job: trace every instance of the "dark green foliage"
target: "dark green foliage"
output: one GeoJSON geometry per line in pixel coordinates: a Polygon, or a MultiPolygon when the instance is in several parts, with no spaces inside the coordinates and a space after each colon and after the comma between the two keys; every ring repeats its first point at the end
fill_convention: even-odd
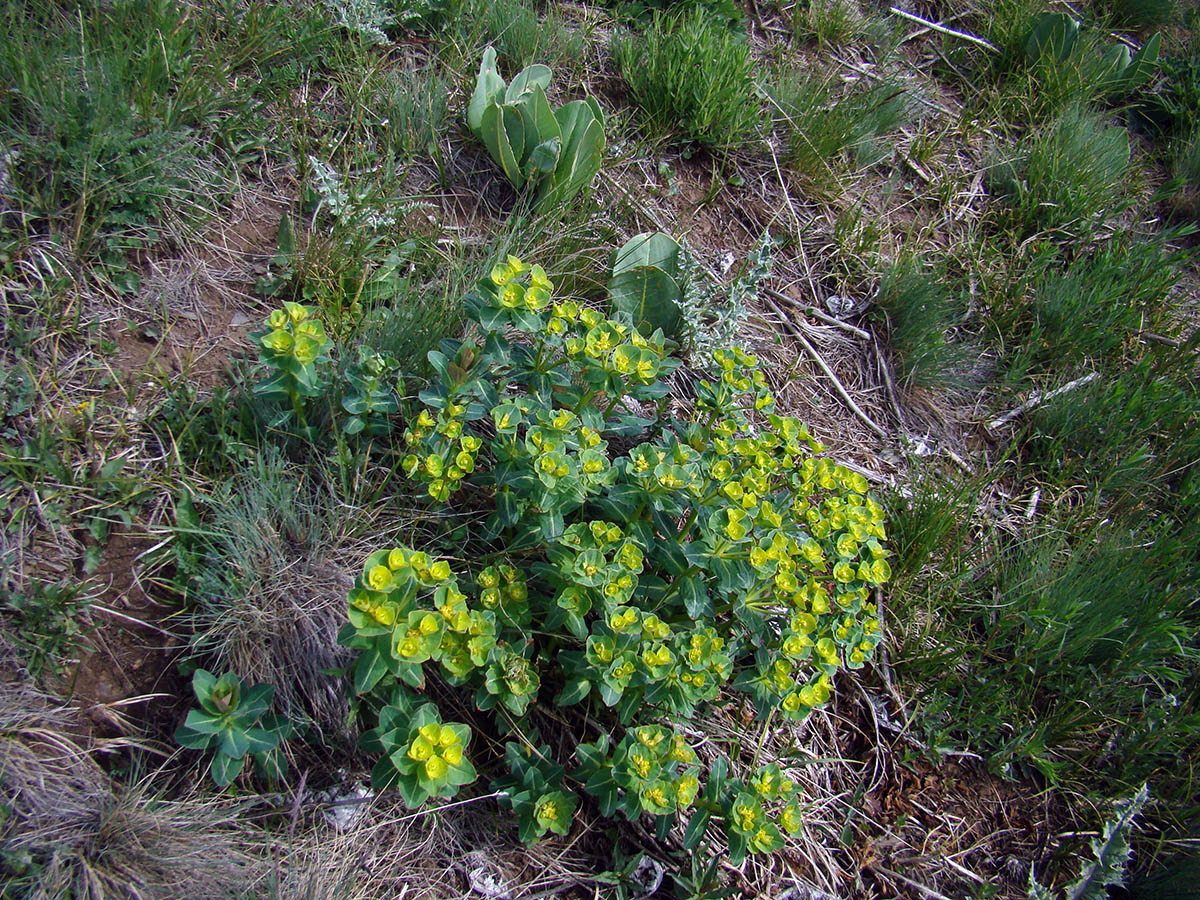
{"type": "Polygon", "coordinates": [[[279,749],[291,732],[291,723],[268,712],[273,696],[273,687],[264,683],[243,688],[240,679],[230,672],[218,678],[204,669],[197,669],[193,678],[193,689],[201,708],[191,710],[176,732],[175,739],[184,747],[196,750],[215,750],[210,765],[211,778],[220,787],[227,787],[240,773],[249,757],[261,774],[272,780],[282,779],[286,773],[286,762],[279,749]]]}
{"type": "Polygon", "coordinates": [[[1125,206],[1125,185],[1130,153],[1128,133],[1123,128],[1107,125],[1098,114],[1078,105],[1067,110],[1050,125],[1027,137],[1022,145],[995,162],[987,172],[989,189],[1004,200],[1005,207],[997,211],[999,220],[1023,237],[1042,231],[1052,231],[1063,237],[1083,237],[1092,233],[1125,206]]]}
{"type": "Polygon", "coordinates": [[[612,50],[616,65],[629,90],[632,99],[654,131],[709,150],[731,150],[752,139],[762,118],[755,90],[749,45],[714,20],[700,7],[675,14],[656,14],[644,33],[619,35],[613,38],[612,50]]]}
{"type": "Polygon", "coordinates": [[[255,135],[256,79],[234,76],[263,62],[278,79],[312,53],[316,33],[307,16],[270,14],[260,4],[240,16],[232,9],[210,11],[214,18],[224,14],[244,27],[223,33],[206,16],[165,0],[127,1],[111,4],[84,4],[77,17],[49,4],[10,3],[0,13],[0,82],[8,86],[0,102],[0,143],[22,148],[13,176],[20,208],[35,220],[68,237],[80,258],[102,253],[115,261],[123,250],[157,241],[157,228],[168,211],[194,221],[211,212],[224,186],[221,155],[213,159],[211,143],[236,156],[255,135]]]}
{"type": "Polygon", "coordinates": [[[1194,381],[1161,359],[1148,359],[1116,377],[1103,377],[1082,388],[1059,397],[1039,408],[1034,414],[1026,451],[1029,461],[1061,483],[1084,483],[1132,510],[1145,509],[1152,504],[1177,516],[1180,526],[1189,526],[1188,505],[1196,490],[1195,460],[1200,458],[1200,391],[1194,381]]]}
{"type": "Polygon", "coordinates": [[[893,80],[873,81],[863,80],[848,88],[842,88],[838,80],[828,75],[793,69],[776,78],[770,89],[774,110],[787,142],[787,165],[805,179],[809,186],[819,188],[831,186],[841,173],[871,166],[887,158],[891,150],[885,137],[908,119],[912,111],[911,99],[905,87],[893,80]]]}
{"type": "Polygon", "coordinates": [[[1180,234],[1167,232],[1150,238],[1115,238],[1066,262],[1060,262],[1061,253],[1053,250],[1030,261],[1029,275],[1014,306],[994,311],[997,323],[1009,339],[1015,369],[1064,369],[1068,372],[1085,363],[1117,362],[1128,349],[1132,350],[1138,332],[1169,328],[1170,298],[1189,255],[1171,247],[1168,242],[1180,234]]]}
{"type": "Polygon", "coordinates": [[[540,17],[534,3],[523,0],[465,0],[456,23],[465,44],[479,49],[469,51],[468,58],[477,59],[481,50],[490,44],[498,51],[503,72],[510,77],[529,65],[537,63],[546,64],[557,70],[562,69],[569,76],[586,53],[584,36],[567,25],[558,11],[552,8],[540,17]]]}
{"type": "Polygon", "coordinates": [[[1142,31],[1170,24],[1176,19],[1179,9],[1178,0],[1095,0],[1094,5],[1096,13],[1106,17],[1115,26],[1136,31],[1142,31]]]}
{"type": "Polygon", "coordinates": [[[656,12],[680,13],[690,9],[703,9],[713,21],[724,25],[734,32],[741,34],[745,32],[746,17],[745,12],[735,0],[617,0],[611,4],[616,14],[621,18],[646,24],[651,20],[656,12]]]}
{"type": "MultiPolygon", "coordinates": [[[[898,652],[898,667],[926,686],[922,703],[944,716],[937,741],[962,741],[983,754],[1001,772],[1029,765],[1051,779],[1082,780],[1110,791],[1175,767],[1178,758],[1197,751],[1197,712],[1186,686],[1198,659],[1189,611],[1197,581],[1179,581],[1188,570],[1189,547],[1161,530],[1138,532],[1115,529],[1070,535],[1043,528],[1022,539],[993,535],[979,548],[943,563],[938,574],[928,577],[923,602],[939,620],[934,631],[898,652]]],[[[1186,780],[1173,779],[1180,800],[1190,790],[1186,780]]]]}
{"type": "Polygon", "coordinates": [[[968,384],[968,365],[979,351],[954,341],[952,329],[963,315],[963,304],[955,297],[946,275],[910,259],[898,262],[884,273],[876,299],[877,307],[887,316],[888,340],[898,381],[906,387],[954,389],[968,384]]]}
{"type": "Polygon", "coordinates": [[[92,628],[87,613],[93,599],[86,595],[78,584],[51,584],[31,580],[18,586],[8,572],[0,572],[0,616],[12,622],[15,627],[6,630],[22,655],[28,671],[35,678],[45,675],[60,675],[56,668],[77,655],[87,632],[92,628]]]}

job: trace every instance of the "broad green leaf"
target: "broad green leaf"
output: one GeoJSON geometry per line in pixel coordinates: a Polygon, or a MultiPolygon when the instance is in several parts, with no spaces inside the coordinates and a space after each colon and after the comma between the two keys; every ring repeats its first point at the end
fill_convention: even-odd
{"type": "Polygon", "coordinates": [[[661,232],[644,232],[635,236],[625,243],[616,253],[613,264],[613,274],[617,275],[629,270],[645,267],[653,267],[661,269],[674,277],[678,276],[680,246],[671,236],[661,232]]]}
{"type": "Polygon", "coordinates": [[[179,727],[175,734],[175,741],[183,747],[189,749],[201,750],[206,749],[211,745],[215,738],[215,732],[202,732],[194,729],[185,724],[179,727]]]}
{"type": "Polygon", "coordinates": [[[254,727],[247,729],[244,733],[248,742],[248,753],[257,754],[272,750],[279,745],[279,736],[262,728],[254,727]]]}
{"type": "Polygon", "coordinates": [[[219,736],[219,747],[221,752],[231,757],[238,758],[244,757],[249,749],[251,741],[246,732],[238,728],[229,728],[221,732],[219,736]]]}
{"type": "Polygon", "coordinates": [[[481,131],[481,136],[491,156],[503,170],[516,189],[520,190],[525,184],[525,180],[521,172],[504,128],[504,115],[498,105],[492,104],[484,110],[481,131]]]}
{"type": "Polygon", "coordinates": [[[537,145],[530,154],[526,166],[526,171],[529,178],[533,179],[549,173],[553,171],[557,162],[560,151],[560,140],[556,136],[537,145]]]}
{"type": "Polygon", "coordinates": [[[538,144],[557,138],[561,142],[563,135],[557,120],[546,98],[543,88],[536,84],[517,106],[521,111],[526,129],[526,148],[528,152],[538,144]]]}
{"type": "Polygon", "coordinates": [[[1077,41],[1080,27],[1079,21],[1064,13],[1045,12],[1038,18],[1025,43],[1025,54],[1030,62],[1037,62],[1044,58],[1063,61],[1068,58],[1077,41]]]}
{"type": "Polygon", "coordinates": [[[693,851],[698,847],[706,833],[711,814],[707,809],[697,809],[693,814],[686,829],[684,839],[684,846],[686,850],[693,851]]]}
{"type": "Polygon", "coordinates": [[[541,64],[532,64],[524,69],[513,78],[506,91],[504,99],[506,103],[512,103],[518,100],[522,94],[535,88],[539,88],[544,92],[548,87],[552,77],[552,72],[550,68],[541,64]]]}
{"type": "Polygon", "coordinates": [[[555,698],[554,703],[559,706],[568,706],[578,703],[587,697],[591,689],[591,682],[587,679],[580,676],[569,681],[555,698]]]}
{"type": "Polygon", "coordinates": [[[356,663],[354,677],[354,684],[356,693],[361,695],[371,690],[382,678],[388,671],[387,663],[377,649],[370,649],[363,652],[356,663]]]}
{"type": "Polygon", "coordinates": [[[210,772],[214,782],[221,787],[227,787],[242,770],[246,760],[244,756],[236,758],[218,752],[214,757],[210,765],[210,772]]]}
{"type": "Polygon", "coordinates": [[[496,69],[496,51],[490,46],[485,49],[478,76],[475,89],[468,107],[467,119],[470,129],[478,135],[481,129],[484,111],[490,103],[501,103],[505,90],[505,82],[496,69]]]}
{"type": "Polygon", "coordinates": [[[286,211],[281,216],[277,231],[277,246],[279,253],[289,257],[295,254],[296,248],[296,242],[293,225],[290,217],[286,211]]]}
{"type": "Polygon", "coordinates": [[[678,284],[667,272],[655,267],[646,266],[626,270],[614,276],[610,281],[608,287],[613,308],[630,314],[634,322],[644,334],[660,328],[668,338],[677,335],[681,321],[681,313],[678,304],[681,292],[678,284]]]}
{"type": "Polygon", "coordinates": [[[533,122],[527,128],[523,112],[520,107],[507,104],[501,107],[503,128],[503,136],[507,138],[508,145],[519,170],[522,163],[527,154],[527,143],[536,144],[536,135],[528,132],[533,132],[533,122]]]}

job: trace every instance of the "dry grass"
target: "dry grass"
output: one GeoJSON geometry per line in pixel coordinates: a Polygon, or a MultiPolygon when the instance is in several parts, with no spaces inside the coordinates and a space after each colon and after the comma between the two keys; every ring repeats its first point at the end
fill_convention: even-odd
{"type": "Polygon", "coordinates": [[[186,896],[198,900],[239,897],[257,875],[251,835],[238,823],[235,805],[201,798],[162,799],[147,777],[128,787],[112,780],[100,764],[99,753],[116,753],[131,749],[127,741],[93,742],[86,737],[87,726],[71,711],[31,686],[15,659],[6,636],[0,635],[4,671],[0,686],[0,791],[8,814],[0,832],[0,851],[8,876],[34,900],[68,897],[84,900],[169,900],[186,896]]]}

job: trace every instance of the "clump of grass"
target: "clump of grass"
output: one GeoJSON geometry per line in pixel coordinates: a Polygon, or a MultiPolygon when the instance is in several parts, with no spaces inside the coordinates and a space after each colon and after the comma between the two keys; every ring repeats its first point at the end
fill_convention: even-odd
{"type": "Polygon", "coordinates": [[[1188,255],[1171,247],[1169,241],[1178,234],[1169,232],[1149,238],[1114,238],[1091,252],[1083,253],[1061,266],[1054,253],[1032,260],[1028,299],[1022,297],[1017,309],[996,310],[996,322],[1009,336],[1018,368],[1072,369],[1087,363],[1117,362],[1140,330],[1154,332],[1168,324],[1169,300],[1188,255]]]}
{"type": "Polygon", "coordinates": [[[649,21],[656,11],[680,12],[687,8],[703,8],[713,20],[722,23],[731,30],[740,34],[745,34],[746,12],[735,0],[614,0],[610,0],[609,5],[613,5],[616,15],[624,20],[649,21]]]}
{"type": "Polygon", "coordinates": [[[125,251],[155,243],[163,232],[183,226],[183,233],[209,219],[230,185],[228,154],[262,139],[257,90],[278,86],[315,55],[317,28],[310,13],[286,15],[253,10],[202,10],[163,0],[142,3],[126,1],[100,5],[81,16],[53,4],[9,3],[0,14],[0,81],[8,87],[0,101],[0,144],[23,149],[11,171],[15,203],[27,223],[65,238],[81,260],[103,255],[113,260],[125,251]],[[259,80],[260,63],[267,73],[259,80]]]}
{"type": "Polygon", "coordinates": [[[436,146],[448,129],[451,116],[448,99],[451,94],[451,84],[441,73],[432,67],[404,67],[390,73],[382,95],[381,121],[387,121],[382,127],[382,136],[391,155],[397,160],[437,155],[436,146]]]}
{"type": "Polygon", "coordinates": [[[1032,134],[1006,158],[999,159],[987,170],[987,185],[1005,204],[1000,214],[1001,223],[1023,238],[1042,231],[1054,231],[1067,238],[1084,238],[1092,234],[1125,206],[1125,189],[1130,157],[1129,135],[1124,128],[1107,125],[1099,114],[1080,105],[1063,112],[1052,124],[1032,134]]]}
{"type": "Polygon", "coordinates": [[[1107,0],[1096,5],[1099,13],[1106,14],[1110,22],[1118,27],[1135,31],[1145,31],[1172,23],[1178,15],[1179,11],[1177,0],[1107,0]]]}
{"type": "Polygon", "coordinates": [[[788,166],[802,177],[810,188],[830,191],[843,173],[876,165],[892,152],[883,139],[910,118],[913,105],[904,85],[889,79],[868,83],[860,82],[841,90],[836,78],[822,73],[793,69],[778,75],[770,89],[770,95],[786,140],[788,166]]]}
{"type": "Polygon", "coordinates": [[[528,65],[539,63],[571,73],[577,73],[587,52],[585,34],[569,26],[558,8],[550,8],[540,17],[536,6],[528,0],[464,0],[461,12],[455,20],[464,53],[468,55],[467,66],[477,70],[480,52],[484,46],[495,46],[506,76],[510,78],[528,65]]]}
{"type": "Polygon", "coordinates": [[[1107,376],[1039,407],[1032,416],[1032,431],[1025,445],[1026,460],[1060,483],[1084,484],[1125,511],[1158,509],[1174,515],[1182,526],[1191,521],[1185,501],[1196,487],[1196,460],[1200,458],[1200,394],[1183,369],[1160,358],[1148,358],[1118,376],[1107,376]]]}
{"type": "Polygon", "coordinates": [[[966,542],[974,509],[983,486],[981,478],[959,482],[944,476],[931,466],[916,465],[912,471],[912,477],[889,496],[887,501],[889,532],[897,554],[892,561],[893,578],[891,584],[897,595],[903,596],[921,577],[927,566],[936,566],[944,561],[936,558],[946,552],[951,554],[950,564],[953,565],[953,553],[966,542]]]}
{"type": "Polygon", "coordinates": [[[126,900],[131,897],[238,897],[262,872],[249,852],[248,831],[235,825],[235,813],[221,804],[194,800],[170,801],[153,793],[145,779],[126,788],[113,782],[96,760],[75,739],[86,727],[64,706],[32,688],[19,668],[12,665],[7,635],[0,633],[0,664],[6,672],[0,684],[0,803],[6,814],[0,834],[0,863],[5,897],[69,897],[84,900],[126,900]]]}
{"type": "Polygon", "coordinates": [[[656,14],[644,33],[617,35],[612,42],[612,54],[632,99],[655,132],[710,150],[730,151],[752,139],[762,119],[756,94],[749,45],[711,18],[701,7],[675,14],[656,14]]]}
{"type": "Polygon", "coordinates": [[[963,303],[956,298],[945,274],[911,259],[904,259],[894,264],[883,274],[876,298],[877,307],[886,315],[888,326],[888,342],[898,379],[903,387],[948,390],[964,387],[967,381],[967,365],[976,352],[952,339],[953,329],[964,313],[963,303]]]}
{"type": "MultiPolygon", "coordinates": [[[[922,704],[944,712],[939,740],[957,740],[984,754],[995,769],[1008,774],[1032,767],[1053,782],[1099,785],[1110,792],[1171,768],[1180,755],[1195,752],[1194,708],[1175,718],[1170,705],[1179,697],[1197,660],[1190,643],[1189,590],[1178,578],[1188,553],[1185,543],[1158,532],[1111,531],[1070,535],[1069,530],[1042,528],[1023,538],[991,534],[980,553],[962,554],[958,567],[931,575],[920,600],[907,599],[895,611],[901,618],[928,607],[938,618],[897,656],[897,671],[923,686],[922,704]],[[1156,728],[1128,726],[1153,720],[1156,728]]],[[[1176,782],[1172,800],[1183,802],[1191,786],[1176,782]]],[[[967,532],[960,539],[978,544],[979,538],[967,532]]]]}
{"type": "Polygon", "coordinates": [[[331,499],[321,497],[300,468],[290,465],[279,451],[268,446],[239,474],[218,488],[209,500],[203,528],[192,527],[180,534],[179,567],[185,580],[192,649],[206,659],[214,671],[232,671],[248,682],[274,685],[277,710],[295,721],[314,721],[325,733],[340,734],[345,725],[347,703],[342,682],[330,673],[347,660],[335,638],[344,618],[344,594],[350,581],[336,556],[331,499]]]}
{"type": "Polygon", "coordinates": [[[1200,124],[1187,139],[1175,143],[1172,170],[1176,186],[1170,202],[1181,214],[1195,216],[1200,209],[1200,124]]]}
{"type": "Polygon", "coordinates": [[[861,38],[867,32],[867,20],[854,0],[797,0],[792,9],[792,29],[795,40],[814,42],[820,51],[840,48],[861,38]]]}

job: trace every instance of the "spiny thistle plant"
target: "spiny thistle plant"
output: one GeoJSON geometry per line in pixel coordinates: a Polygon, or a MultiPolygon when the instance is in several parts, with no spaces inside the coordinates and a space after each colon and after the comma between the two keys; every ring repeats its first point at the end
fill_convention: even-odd
{"type": "Polygon", "coordinates": [[[803,799],[777,765],[753,766],[747,781],[735,779],[723,758],[704,769],[686,730],[662,723],[690,721],[735,690],[749,696],[762,719],[798,722],[829,701],[838,669],[860,669],[881,638],[879,616],[869,594],[890,576],[883,511],[862,477],[819,455],[822,448],[797,419],[774,414],[774,399],[754,357],[738,349],[714,351],[712,377],[699,382],[691,412],[677,419],[667,412],[668,376],[679,364],[666,355],[661,330],[645,337],[624,313],[612,317],[555,294],[544,270],[509,256],[467,298],[466,307],[483,335],[480,343],[447,342],[429,358],[437,374],[405,432],[404,470],[434,504],[446,504],[477,522],[459,558],[437,558],[411,545],[382,548],[369,555],[349,599],[349,621],[339,639],[360,653],[353,671],[355,688],[379,720],[366,745],[384,755],[375,771],[376,785],[397,783],[410,805],[453,795],[475,775],[465,755],[469,726],[441,721],[434,705],[417,701],[428,676],[461,689],[506,732],[520,736],[505,756],[509,774],[498,779],[525,840],[568,831],[578,787],[594,797],[602,815],[655,816],[661,833],[687,818],[686,845],[694,850],[720,822],[733,859],[776,849],[802,823],[803,799]],[[552,705],[604,726],[600,739],[575,745],[573,761],[537,747],[538,710],[552,705]]]}

